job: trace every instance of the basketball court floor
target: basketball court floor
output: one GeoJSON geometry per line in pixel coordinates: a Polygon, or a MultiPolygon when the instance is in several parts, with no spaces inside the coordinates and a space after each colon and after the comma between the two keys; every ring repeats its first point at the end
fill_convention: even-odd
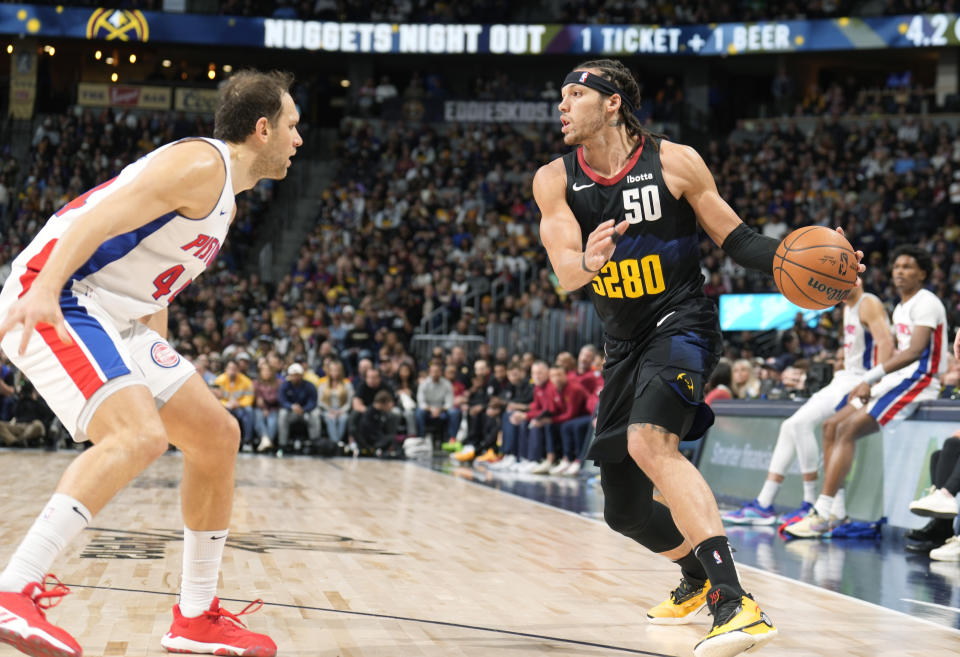
{"type": "MultiPolygon", "coordinates": [[[[243,455],[238,462],[237,492],[230,538],[225,552],[220,593],[227,609],[237,612],[253,598],[263,598],[263,610],[244,618],[252,629],[272,634],[283,656],[338,657],[515,657],[535,655],[592,656],[619,655],[686,656],[710,626],[706,613],[689,626],[651,626],[644,621],[644,610],[661,601],[678,582],[678,569],[611,531],[596,517],[599,492],[589,481],[512,481],[461,468],[430,468],[430,463],[341,459],[277,459],[243,455]]],[[[778,538],[746,531],[732,535],[745,584],[777,624],[781,635],[756,655],[960,655],[960,632],[957,628],[958,564],[927,575],[947,587],[932,587],[892,561],[897,539],[843,551],[839,559],[832,544],[790,549],[778,538]],[[921,604],[895,602],[900,598],[918,600],[921,604]]],[[[74,591],[47,616],[74,634],[91,657],[164,655],[158,641],[169,625],[180,571],[179,454],[168,453],[123,491],[94,521],[53,569],[74,591]]],[[[49,495],[72,453],[0,451],[0,503],[5,521],[0,529],[0,561],[5,562],[49,495]]],[[[0,647],[0,657],[18,655],[12,648],[0,647]]]]}

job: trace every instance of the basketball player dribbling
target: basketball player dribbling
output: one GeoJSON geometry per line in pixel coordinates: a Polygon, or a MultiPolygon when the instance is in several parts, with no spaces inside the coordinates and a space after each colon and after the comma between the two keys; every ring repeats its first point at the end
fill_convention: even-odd
{"type": "Polygon", "coordinates": [[[678,452],[678,441],[698,439],[713,422],[713,413],[703,401],[703,389],[722,352],[716,305],[703,294],[697,224],[739,264],[770,274],[778,242],[748,229],[719,194],[712,175],[695,149],[667,141],[646,131],[633,114],[641,99],[633,73],[616,60],[595,60],[579,65],[563,80],[559,107],[565,144],[580,147],[538,170],[532,188],[542,214],[541,237],[561,286],[570,291],[587,285],[607,335],[605,342],[604,388],[600,396],[596,432],[588,456],[599,462],[605,501],[604,517],[610,527],[680,565],[683,579],[668,599],[647,613],[651,623],[686,623],[706,604],[713,616],[713,627],[694,649],[695,657],[729,657],[771,640],[778,631],[740,584],[714,496],[699,471],[678,452]],[[652,499],[654,485],[665,498],[668,507],[652,499]]]}
{"type": "Polygon", "coordinates": [[[239,426],[192,367],[166,342],[167,304],[213,261],[236,213],[235,195],[254,186],[261,178],[283,179],[302,140],[297,130],[299,115],[289,92],[292,79],[288,74],[243,71],[223,83],[215,115],[214,139],[192,138],[170,143],[124,168],[118,176],[78,197],[55,213],[16,260],[0,295],[0,346],[37,389],[75,440],[90,440],[94,445],[75,459],[63,474],[57,489],[0,575],[0,640],[32,656],[75,657],[83,652],[69,633],[45,620],[44,610],[69,590],[47,574],[54,560],[118,491],[174,444],[183,452],[181,503],[184,520],[184,556],[179,603],[173,609],[173,623],[161,643],[168,651],[270,657],[277,653],[271,638],[248,631],[235,615],[221,608],[215,592],[231,514],[239,426]]]}

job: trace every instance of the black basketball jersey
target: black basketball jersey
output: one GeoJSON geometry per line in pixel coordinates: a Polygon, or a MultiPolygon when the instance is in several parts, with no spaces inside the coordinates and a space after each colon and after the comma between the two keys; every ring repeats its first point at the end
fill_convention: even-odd
{"type": "Polygon", "coordinates": [[[624,169],[613,178],[604,178],[593,171],[585,161],[581,147],[563,157],[567,176],[566,199],[580,226],[584,248],[590,233],[601,223],[610,219],[627,220],[631,225],[617,243],[613,256],[592,281],[590,295],[608,334],[618,339],[631,339],[647,333],[677,304],[690,297],[702,297],[704,281],[700,270],[698,229],[695,214],[685,198],[676,199],[664,183],[659,149],[647,144],[645,138],[624,169]]]}

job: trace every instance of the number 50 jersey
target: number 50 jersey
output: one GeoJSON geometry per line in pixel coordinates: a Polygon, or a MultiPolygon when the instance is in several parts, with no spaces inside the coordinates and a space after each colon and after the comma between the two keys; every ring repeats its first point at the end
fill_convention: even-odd
{"type": "Polygon", "coordinates": [[[613,337],[625,340],[635,338],[652,330],[663,315],[685,299],[703,296],[704,280],[700,270],[698,229],[695,214],[686,200],[673,197],[664,182],[659,150],[646,143],[644,139],[623,170],[613,178],[604,178],[592,170],[586,162],[581,147],[563,157],[567,176],[566,199],[580,226],[584,248],[590,233],[602,222],[615,218],[618,225],[624,219],[631,225],[617,243],[613,256],[592,281],[590,294],[607,333],[613,337]]]}
{"type": "MultiPolygon", "coordinates": [[[[229,150],[223,141],[197,137],[217,148],[225,164],[226,177],[216,205],[206,217],[190,218],[171,212],[153,219],[136,230],[115,236],[103,243],[66,283],[60,303],[69,297],[82,296],[96,301],[100,308],[107,312],[118,326],[162,310],[182,290],[211,264],[226,236],[235,206],[231,175],[229,150]]],[[[113,203],[115,193],[141,176],[147,175],[146,166],[156,154],[178,143],[172,142],[126,166],[116,177],[90,190],[68,203],[51,217],[33,240],[14,261],[4,291],[9,296],[11,286],[17,286],[16,296],[24,294],[45,264],[57,241],[78,218],[100,205],[113,203]]],[[[129,207],[128,212],[137,213],[137,207],[129,207]]]]}

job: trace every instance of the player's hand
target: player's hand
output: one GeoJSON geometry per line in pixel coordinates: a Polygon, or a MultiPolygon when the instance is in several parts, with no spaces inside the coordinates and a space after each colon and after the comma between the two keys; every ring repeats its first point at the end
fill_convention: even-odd
{"type": "Polygon", "coordinates": [[[599,271],[612,256],[616,246],[616,240],[625,233],[630,224],[625,220],[616,225],[613,218],[602,223],[589,235],[584,251],[583,262],[589,271],[599,271]]]}
{"type": "MultiPolygon", "coordinates": [[[[863,251],[857,250],[854,252],[857,259],[858,267],[858,274],[862,274],[865,271],[866,267],[862,262],[864,255],[863,251]]],[[[845,236],[844,230],[840,227],[838,227],[835,229],[841,236],[845,236]]],[[[862,279],[858,276],[856,282],[856,286],[862,286],[862,279]]]]}
{"type": "Polygon", "coordinates": [[[957,359],[960,359],[960,330],[958,330],[954,343],[954,354],[957,359]]]}
{"type": "Polygon", "coordinates": [[[869,403],[871,387],[869,383],[863,382],[855,387],[848,395],[848,401],[852,401],[855,399],[859,399],[864,404],[869,403]]]}
{"type": "Polygon", "coordinates": [[[28,342],[34,330],[39,324],[51,325],[62,343],[70,345],[73,341],[66,328],[57,293],[51,293],[42,288],[34,286],[11,306],[4,321],[0,325],[0,342],[9,331],[19,326],[23,329],[18,352],[21,356],[25,353],[28,342]]]}

